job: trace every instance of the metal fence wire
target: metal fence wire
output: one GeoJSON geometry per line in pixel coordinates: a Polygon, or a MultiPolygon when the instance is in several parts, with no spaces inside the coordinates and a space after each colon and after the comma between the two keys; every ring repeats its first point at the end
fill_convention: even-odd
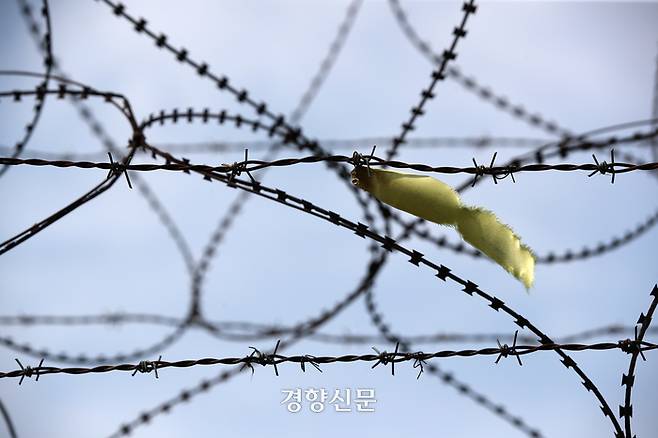
{"type": "MultiPolygon", "coordinates": [[[[146,115],[136,113],[129,96],[90,86],[63,72],[57,50],[57,30],[52,28],[48,0],[41,0],[39,7],[26,0],[17,0],[23,18],[43,60],[43,71],[1,70],[0,76],[38,80],[36,88],[0,90],[0,105],[26,101],[32,103],[32,115],[14,146],[0,146],[0,176],[29,167],[105,171],[97,184],[72,202],[0,242],[0,257],[43,232],[55,223],[106,192],[116,183],[126,184],[146,200],[181,255],[191,281],[189,306],[183,317],[129,312],[77,315],[36,314],[0,315],[1,327],[154,325],[169,330],[158,342],[125,353],[93,355],[58,352],[1,334],[0,345],[17,355],[15,369],[0,371],[0,379],[15,379],[17,392],[26,382],[60,378],[54,374],[80,375],[105,373],[152,374],[158,380],[175,368],[222,367],[220,374],[184,390],[116,428],[113,437],[129,435],[138,427],[147,427],[157,417],[244,372],[253,373],[266,366],[278,376],[280,367],[294,367],[314,373],[336,364],[345,366],[364,362],[374,369],[412,367],[420,378],[429,373],[526,436],[543,437],[541,430],[476,388],[441,368],[452,357],[489,356],[493,365],[507,358],[520,366],[527,355],[554,355],[577,379],[599,407],[615,438],[633,438],[633,391],[638,365],[649,358],[658,346],[649,339],[658,329],[650,325],[658,303],[658,285],[646,285],[651,297],[634,325],[604,325],[560,337],[550,336],[534,322],[490,291],[413,247],[409,239],[455,253],[488,260],[480,252],[437,232],[422,219],[410,219],[351,185],[350,169],[364,165],[442,174],[465,174],[470,178],[456,189],[460,194],[486,182],[522,184],[524,174],[540,172],[553,179],[569,171],[589,177],[608,177],[612,184],[632,172],[656,175],[658,143],[658,61],[656,68],[652,118],[602,127],[580,134],[510,100],[464,72],[456,61],[479,9],[474,0],[464,1],[445,49],[436,52],[417,32],[399,0],[388,0],[393,18],[414,49],[433,64],[414,104],[394,136],[313,140],[300,125],[342,52],[364,1],[351,0],[324,58],[288,117],[277,113],[273,106],[188,51],[144,18],[134,16],[124,4],[109,0],[97,0],[99,13],[110,13],[183,67],[194,70],[200,81],[209,81],[221,96],[233,97],[245,112],[188,107],[158,110],[146,115]],[[337,233],[347,231],[364,240],[370,257],[365,271],[351,292],[328,309],[294,324],[268,324],[256,321],[215,321],[204,316],[202,294],[211,261],[242,212],[245,203],[256,196],[320,220],[337,233]],[[377,304],[373,286],[388,259],[407,261],[418,268],[418,275],[431,277],[445,289],[464,294],[510,320],[518,329],[513,333],[439,331],[423,335],[395,333],[377,304]],[[543,132],[546,137],[414,137],[412,133],[447,79],[455,82],[489,106],[543,132]],[[197,176],[200,184],[209,180],[220,190],[231,187],[240,193],[219,220],[200,256],[196,258],[178,224],[143,176],[146,172],[171,172],[197,176]],[[360,221],[260,181],[265,172],[284,172],[292,166],[325,166],[345,184],[364,215],[360,221]],[[54,99],[69,101],[108,153],[49,152],[31,148],[31,139],[42,118],[45,102],[54,99]],[[494,151],[490,161],[453,166],[408,162],[394,159],[403,148],[508,148],[521,148],[524,152],[505,162],[498,162],[494,151]],[[160,144],[149,141],[149,131],[160,125],[218,124],[262,136],[261,140],[160,144]],[[582,350],[611,355],[613,350],[627,354],[629,368],[622,373],[623,402],[616,407],[574,358],[582,350]],[[246,348],[243,356],[167,360],[164,349],[178,342],[190,330],[201,330],[220,340],[262,345],[246,348]],[[379,333],[333,334],[324,328],[344,310],[363,297],[367,319],[379,333]],[[334,345],[357,345],[363,348],[362,354],[283,354],[283,350],[307,339],[334,345]],[[128,144],[118,144],[88,103],[96,101],[116,112],[131,132],[128,144]],[[244,150],[244,161],[204,165],[182,155],[244,150]],[[413,344],[441,344],[488,343],[484,348],[416,350],[413,344]],[[584,152],[592,157],[591,161],[546,162],[584,152]],[[368,154],[354,150],[354,145],[376,145],[380,148],[368,154]],[[653,163],[638,157],[637,150],[653,150],[653,163]],[[275,158],[282,149],[299,151],[301,156],[275,158]],[[389,350],[381,351],[371,345],[390,344],[389,350]],[[336,149],[350,150],[344,155],[329,152],[336,149]],[[151,163],[136,163],[136,159],[154,159],[151,163]]],[[[623,247],[650,232],[658,221],[658,210],[642,221],[594,245],[536,255],[537,264],[579,263],[623,247]]],[[[11,419],[11,394],[4,394],[0,409],[7,435],[16,438],[22,426],[11,419]]]]}

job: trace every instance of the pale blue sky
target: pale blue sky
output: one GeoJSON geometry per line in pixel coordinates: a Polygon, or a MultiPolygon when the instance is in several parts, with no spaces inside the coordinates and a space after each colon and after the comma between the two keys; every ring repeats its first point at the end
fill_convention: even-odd
{"type": "MultiPolygon", "coordinates": [[[[468,37],[459,43],[457,64],[467,75],[575,132],[650,117],[658,38],[658,3],[485,2],[468,24],[468,37]]],[[[244,373],[134,431],[136,437],[255,435],[336,437],[342,434],[390,437],[434,431],[441,436],[500,437],[523,435],[427,373],[418,380],[410,364],[398,366],[394,378],[387,369],[358,364],[325,366],[321,374],[281,365],[278,379],[271,369],[257,369],[253,378],[244,373]],[[378,400],[374,414],[289,414],[281,404],[282,388],[375,388],[378,400]]],[[[183,317],[188,305],[190,280],[175,246],[139,194],[120,180],[111,190],[0,258],[0,314],[94,314],[113,311],[160,313],[183,317]]],[[[366,243],[351,233],[263,199],[253,197],[221,247],[204,284],[203,307],[208,319],[292,324],[328,308],[354,288],[367,264],[366,243]]],[[[172,42],[269,105],[275,112],[289,113],[324,56],[348,2],[254,1],[124,1],[130,14],[145,17],[156,32],[165,32],[172,42]]],[[[553,337],[608,324],[633,324],[649,304],[649,292],[658,279],[655,251],[658,235],[655,229],[625,247],[589,261],[537,267],[535,288],[527,295],[521,285],[495,265],[449,252],[413,239],[407,244],[494,293],[553,337]]],[[[118,91],[129,97],[139,118],[161,109],[208,107],[253,114],[141,36],[98,1],[72,0],[51,3],[55,52],[68,74],[99,89],[118,91]]],[[[464,201],[496,211],[538,254],[596,245],[632,228],[656,210],[656,180],[647,173],[621,174],[612,186],[607,177],[587,177],[585,173],[525,173],[496,185],[486,181],[464,195],[464,201]]],[[[319,139],[394,135],[428,81],[432,66],[404,39],[385,1],[365,1],[343,53],[302,124],[308,134],[319,139]]],[[[20,437],[82,437],[111,435],[123,422],[224,369],[204,367],[131,377],[126,373],[79,376],[45,376],[38,382],[0,379],[0,397],[11,412],[20,437]]],[[[613,435],[595,400],[551,352],[526,357],[522,368],[512,359],[493,366],[494,357],[443,359],[436,362],[551,437],[596,437],[613,435]]],[[[515,332],[513,322],[393,254],[376,283],[375,294],[384,316],[397,333],[472,332],[515,332]]],[[[0,234],[3,240],[45,216],[105,177],[105,171],[20,167],[0,178],[0,234]]],[[[544,133],[494,109],[449,79],[441,85],[414,133],[418,136],[459,136],[486,135],[545,137],[544,133]]],[[[194,176],[151,172],[144,176],[180,227],[197,257],[236,192],[194,176]]],[[[0,334],[56,352],[110,354],[149,345],[168,333],[166,327],[131,325],[120,327],[0,327],[0,334]]],[[[362,214],[349,191],[321,164],[270,170],[262,181],[359,221],[362,214]]],[[[51,99],[24,157],[31,157],[30,150],[93,152],[103,150],[68,102],[51,99]]],[[[41,69],[41,60],[13,1],[0,4],[0,69],[41,69]]],[[[419,33],[439,51],[449,43],[452,29],[461,17],[458,2],[402,2],[419,33]]],[[[601,389],[615,412],[623,397],[620,381],[630,357],[616,351],[572,355],[601,389]]],[[[633,416],[638,437],[648,437],[657,430],[658,376],[655,353],[648,353],[648,362],[639,362],[633,416]]],[[[245,355],[253,343],[223,343],[194,329],[162,353],[165,360],[245,355]]],[[[263,139],[228,127],[180,124],[149,130],[148,140],[157,143],[263,139]]],[[[472,157],[486,163],[494,149],[401,149],[400,160],[438,165],[470,165],[472,157]]],[[[31,105],[0,101],[0,144],[13,145],[31,114],[31,105]]],[[[322,330],[331,333],[375,333],[360,299],[322,330]]],[[[286,354],[366,354],[371,345],[329,345],[307,340],[291,348],[286,354]]],[[[91,105],[119,145],[130,135],[123,121],[100,103],[91,105]]],[[[14,358],[36,366],[38,359],[2,348],[0,370],[15,370],[14,358]]],[[[194,162],[210,164],[238,161],[240,154],[194,154],[194,162]]],[[[1,77],[2,90],[34,86],[36,82],[1,77]]],[[[424,350],[471,348],[472,344],[417,345],[424,350]]],[[[524,150],[506,148],[498,151],[499,163],[524,150]]],[[[591,162],[591,152],[571,155],[567,162],[591,162]]],[[[439,230],[455,242],[459,237],[448,228],[439,230]]],[[[298,156],[299,151],[284,149],[278,156],[298,156]]],[[[440,177],[456,186],[463,177],[440,177]]],[[[371,144],[354,144],[362,152],[370,151],[371,144]]],[[[635,148],[638,156],[651,157],[646,149],[635,148]]],[[[270,349],[275,341],[255,345],[270,349]]]]}

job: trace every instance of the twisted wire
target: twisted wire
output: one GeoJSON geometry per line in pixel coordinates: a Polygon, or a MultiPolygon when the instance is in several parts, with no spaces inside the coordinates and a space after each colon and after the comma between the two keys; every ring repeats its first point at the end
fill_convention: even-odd
{"type": "Polygon", "coordinates": [[[625,431],[626,437],[632,437],[631,416],[632,418],[632,391],[635,381],[635,370],[637,363],[638,355],[646,360],[643,353],[645,344],[644,338],[650,325],[653,316],[658,305],[658,285],[655,285],[651,293],[652,299],[646,314],[642,313],[637,322],[634,341],[628,340],[624,343],[620,343],[620,347],[624,348],[627,353],[631,354],[631,357],[627,374],[622,374],[622,386],[625,386],[625,392],[624,405],[619,407],[619,416],[624,419],[625,431]],[[640,328],[638,333],[637,328],[638,324],[640,328]]]}
{"type": "MultiPolygon", "coordinates": [[[[516,318],[515,322],[521,327],[525,326],[538,336],[543,345],[551,345],[551,340],[519,315],[495,297],[490,296],[481,290],[472,282],[459,279],[442,265],[438,267],[427,260],[420,253],[406,249],[397,244],[396,240],[403,241],[406,236],[393,239],[387,236],[374,233],[372,228],[360,223],[356,224],[342,218],[336,213],[316,206],[307,201],[291,196],[280,190],[268,188],[253,180],[252,186],[248,188],[248,182],[233,178],[235,171],[239,172],[239,168],[233,167],[229,177],[216,170],[206,170],[194,169],[194,172],[201,174],[209,180],[218,180],[225,183],[230,187],[235,187],[252,192],[321,218],[354,231],[357,235],[368,238],[379,243],[389,251],[394,250],[410,257],[409,261],[416,265],[422,264],[433,269],[437,269],[437,276],[443,280],[449,279],[464,286],[464,292],[472,296],[474,294],[490,302],[489,306],[498,311],[502,310],[510,316],[516,318]]],[[[269,119],[273,121],[271,135],[282,136],[282,143],[289,143],[296,144],[302,149],[307,149],[318,155],[326,155],[317,143],[309,141],[301,133],[301,129],[293,128],[282,119],[271,114],[265,114],[269,119]]],[[[557,353],[563,358],[562,362],[567,368],[571,368],[583,379],[583,383],[588,391],[592,391],[596,397],[603,405],[602,409],[606,416],[610,416],[611,411],[599,391],[570,358],[563,353],[559,345],[553,344],[557,353]]],[[[185,391],[180,394],[177,402],[187,401],[194,394],[208,390],[216,382],[226,381],[231,374],[223,373],[211,381],[203,381],[190,391],[185,391]]],[[[114,178],[113,182],[123,174],[128,175],[127,170],[131,165],[131,160],[135,152],[134,147],[129,155],[121,162],[109,167],[110,176],[114,178]]],[[[167,47],[176,57],[180,61],[195,67],[201,76],[207,75],[208,68],[206,64],[199,64],[189,61],[186,49],[177,50],[167,47]]],[[[229,91],[233,93],[240,102],[246,102],[259,113],[266,108],[248,99],[246,90],[238,91],[229,86],[229,91]]],[[[379,353],[376,365],[390,363],[394,366],[395,360],[390,361],[390,353],[379,353]]],[[[137,32],[145,32],[146,21],[142,19],[137,20],[129,19],[134,25],[137,32]]],[[[120,4],[104,1],[112,6],[116,15],[125,16],[124,7],[120,4]]],[[[276,363],[271,363],[272,355],[276,356],[277,347],[274,352],[258,357],[265,361],[264,365],[273,364],[276,372],[276,363]]],[[[386,233],[389,234],[390,219],[396,215],[387,215],[385,207],[380,209],[385,220],[386,233]]],[[[411,221],[405,223],[405,231],[407,235],[414,232],[416,223],[411,221]]],[[[21,377],[30,377],[33,372],[42,366],[34,368],[23,368],[21,377]]],[[[568,153],[567,143],[563,142],[558,145],[560,157],[568,153]]],[[[137,424],[146,424],[151,417],[147,414],[142,415],[136,420],[137,424]]],[[[154,35],[149,35],[156,40],[158,46],[166,45],[166,37],[161,36],[156,39],[154,35]]],[[[220,89],[227,87],[228,83],[215,77],[213,79],[220,89]]],[[[172,404],[161,404],[158,408],[162,412],[166,412],[171,408],[172,404]]],[[[344,174],[344,167],[338,166],[329,166],[338,170],[339,176],[344,174]]],[[[171,156],[157,151],[159,156],[171,161],[171,156]]],[[[619,436],[620,430],[618,423],[610,418],[619,436]]],[[[368,197],[366,200],[360,200],[360,204],[365,208],[369,201],[368,197]]],[[[220,229],[225,230],[231,225],[221,222],[220,229]]],[[[499,354],[510,354],[509,349],[504,350],[500,348],[499,354]]],[[[544,149],[539,149],[538,155],[541,160],[544,149]]],[[[140,364],[134,370],[145,372],[140,364]]],[[[186,162],[181,160],[172,160],[179,165],[186,162]]],[[[126,434],[131,431],[122,428],[120,432],[126,434]]],[[[193,322],[202,325],[203,319],[193,322]]],[[[142,144],[145,150],[150,147],[146,144],[142,144]]],[[[618,348],[628,348],[626,343],[618,348]]],[[[654,134],[646,139],[655,138],[654,134]]],[[[601,172],[602,167],[596,167],[601,172]]],[[[137,124],[133,124],[134,130],[137,124]]],[[[154,149],[149,149],[155,153],[154,149]]],[[[308,361],[308,356],[304,356],[308,361]]],[[[39,375],[37,370],[37,380],[39,375]]]]}
{"type": "MultiPolygon", "coordinates": [[[[511,350],[507,348],[493,347],[480,349],[450,350],[443,350],[434,352],[390,353],[367,354],[357,355],[351,354],[336,356],[321,356],[309,354],[287,356],[279,354],[273,354],[249,355],[241,357],[206,358],[174,361],[172,362],[164,360],[150,361],[158,370],[169,368],[188,368],[198,366],[255,364],[263,366],[284,364],[289,362],[297,364],[313,362],[319,365],[342,363],[365,362],[370,363],[375,362],[375,366],[382,363],[399,363],[412,361],[424,361],[436,358],[467,357],[480,356],[498,356],[502,354],[521,356],[543,351],[601,351],[623,349],[619,342],[606,342],[593,344],[563,344],[517,345],[511,350]]],[[[45,366],[33,367],[28,371],[20,369],[0,373],[0,378],[12,378],[27,377],[30,372],[35,372],[42,376],[54,374],[62,374],[77,375],[107,373],[117,371],[131,372],[140,371],[144,367],[139,363],[126,363],[113,365],[101,365],[87,368],[81,367],[69,367],[65,368],[45,366]]],[[[641,349],[644,353],[658,348],[657,344],[643,342],[641,349]]]]}
{"type": "MultiPolygon", "coordinates": [[[[48,1],[42,0],[41,14],[45,23],[45,32],[43,38],[39,37],[43,53],[43,61],[45,69],[45,74],[37,89],[43,90],[48,88],[50,81],[53,68],[52,29],[48,1]]],[[[42,112],[47,94],[38,94],[33,107],[32,117],[30,121],[25,127],[25,132],[22,138],[16,144],[13,152],[11,156],[15,158],[20,155],[28,143],[41,117],[42,112]]],[[[23,0],[19,0],[23,10],[31,11],[30,6],[23,0]]],[[[7,165],[0,167],[0,178],[4,175],[9,168],[7,165]]]]}
{"type": "MultiPolygon", "coordinates": [[[[532,113],[519,104],[513,104],[505,97],[496,93],[489,88],[479,84],[476,79],[464,74],[459,67],[453,65],[446,68],[446,74],[463,86],[466,90],[475,94],[484,101],[492,104],[499,110],[551,134],[563,137],[572,137],[571,132],[553,121],[549,121],[539,113],[532,113]]],[[[406,13],[402,7],[399,0],[387,0],[396,21],[403,33],[414,47],[431,62],[438,65],[443,61],[443,57],[433,52],[431,46],[420,37],[409,21],[406,13]]]]}
{"type": "MultiPolygon", "coordinates": [[[[435,166],[419,163],[410,163],[394,160],[385,160],[372,155],[370,166],[386,166],[401,169],[410,169],[429,173],[452,174],[489,175],[493,177],[498,177],[525,172],[544,172],[549,171],[570,172],[577,171],[586,172],[599,171],[621,174],[636,171],[650,171],[658,169],[658,162],[636,164],[620,162],[611,163],[604,166],[593,163],[575,164],[564,163],[556,164],[529,164],[511,168],[507,166],[492,166],[488,167],[470,166],[465,167],[445,166],[435,166]]],[[[254,160],[245,160],[239,163],[244,166],[241,171],[246,172],[252,172],[273,167],[285,167],[303,164],[325,162],[338,162],[356,165],[357,161],[352,157],[342,155],[320,156],[312,155],[307,157],[278,159],[272,161],[254,160]]],[[[11,165],[25,165],[41,167],[48,166],[63,168],[100,169],[108,170],[113,168],[114,164],[106,162],[30,159],[0,157],[0,164],[11,165]]],[[[183,172],[187,173],[192,170],[224,173],[228,174],[234,171],[237,166],[225,164],[218,166],[165,163],[167,164],[132,164],[125,166],[125,170],[136,171],[157,171],[162,170],[183,172]]],[[[243,120],[242,123],[253,123],[249,120],[243,120]]],[[[231,116],[226,116],[229,121],[231,116]]]]}
{"type": "MultiPolygon", "coordinates": [[[[0,315],[0,326],[27,326],[54,325],[58,326],[101,325],[115,326],[125,324],[149,324],[165,326],[179,326],[185,319],[164,315],[154,314],[114,312],[94,315],[35,315],[31,314],[9,315],[0,315]]],[[[211,330],[215,336],[231,341],[249,341],[275,338],[298,331],[299,324],[285,326],[249,321],[215,321],[203,320],[204,325],[192,324],[198,328],[211,330]]],[[[440,332],[427,334],[406,335],[405,340],[410,343],[455,343],[459,342],[480,343],[490,343],[500,340],[504,342],[512,342],[512,336],[508,333],[461,333],[440,332]]],[[[574,343],[609,335],[633,334],[633,327],[616,324],[612,324],[555,337],[557,343],[574,343]]],[[[320,342],[340,344],[361,344],[389,342],[384,336],[359,333],[348,333],[342,334],[315,332],[305,337],[320,342]]],[[[519,342],[534,342],[535,337],[521,334],[517,336],[519,342]]],[[[658,334],[658,327],[648,327],[647,333],[658,334]]]]}
{"type": "Polygon", "coordinates": [[[445,73],[449,61],[455,60],[457,56],[456,49],[459,39],[466,37],[466,24],[470,16],[476,12],[477,7],[474,0],[470,0],[462,4],[462,9],[463,13],[461,23],[453,29],[453,39],[451,44],[448,49],[444,50],[441,61],[436,69],[432,71],[430,84],[427,88],[422,90],[420,94],[421,98],[417,105],[411,108],[411,115],[409,119],[401,125],[402,130],[398,136],[393,138],[391,147],[386,151],[386,159],[389,160],[395,156],[400,145],[405,143],[406,137],[411,131],[415,129],[414,125],[417,119],[424,114],[424,107],[427,102],[435,97],[434,92],[438,82],[445,79],[445,73]]]}

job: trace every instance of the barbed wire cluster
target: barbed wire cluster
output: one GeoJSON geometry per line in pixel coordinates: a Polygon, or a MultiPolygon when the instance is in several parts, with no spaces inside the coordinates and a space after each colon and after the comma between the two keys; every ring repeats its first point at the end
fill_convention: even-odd
{"type": "MultiPolygon", "coordinates": [[[[169,327],[172,331],[152,345],[125,353],[96,355],[57,353],[0,335],[0,345],[40,360],[35,367],[16,357],[17,369],[0,372],[0,379],[34,380],[55,374],[79,375],[118,372],[153,374],[158,380],[164,369],[224,365],[233,367],[180,393],[122,425],[111,436],[125,436],[163,414],[243,372],[254,371],[254,365],[271,366],[278,377],[278,364],[293,363],[305,372],[309,365],[318,371],[327,364],[365,362],[373,368],[390,366],[395,376],[395,364],[410,362],[419,377],[427,371],[526,435],[538,438],[541,432],[492,398],[439,367],[434,359],[456,357],[495,356],[494,365],[511,356],[523,367],[521,356],[552,351],[594,397],[617,438],[632,438],[632,392],[638,360],[658,346],[644,338],[658,329],[649,325],[658,304],[658,285],[652,288],[650,305],[634,327],[611,325],[555,339],[495,295],[403,243],[412,236],[437,246],[484,259],[479,252],[431,234],[424,219],[411,220],[367,196],[350,184],[349,166],[379,166],[433,173],[470,175],[457,192],[469,190],[490,177],[493,184],[509,176],[513,184],[521,172],[587,172],[587,176],[609,176],[613,184],[620,173],[658,170],[658,163],[639,159],[626,149],[638,146],[656,147],[658,139],[658,84],[654,94],[653,119],[613,125],[580,134],[508,100],[469,76],[456,65],[458,41],[467,37],[467,24],[478,8],[473,0],[464,2],[448,48],[439,56],[419,37],[398,0],[388,0],[392,11],[405,36],[435,67],[397,136],[350,140],[312,140],[298,126],[337,60],[358,15],[362,0],[352,0],[323,61],[287,119],[202,61],[194,60],[186,48],[177,48],[166,34],[152,30],[146,19],[132,16],[123,4],[108,0],[99,0],[118,18],[131,24],[135,32],[146,37],[180,63],[187,66],[256,115],[193,108],[156,111],[139,122],[126,95],[94,88],[69,78],[54,54],[48,0],[41,0],[41,20],[36,18],[27,0],[18,0],[23,16],[43,58],[44,72],[0,71],[1,76],[29,77],[41,81],[34,89],[0,91],[0,105],[34,99],[33,116],[15,147],[0,146],[0,178],[12,167],[27,166],[108,170],[107,175],[86,193],[54,213],[0,243],[0,255],[10,251],[106,191],[123,178],[131,189],[134,185],[166,229],[182,257],[191,280],[189,308],[183,318],[154,314],[110,313],[98,315],[0,315],[0,326],[156,324],[169,327]],[[204,281],[218,248],[242,211],[245,202],[254,195],[328,222],[369,242],[370,257],[364,274],[352,291],[328,309],[293,325],[280,326],[244,321],[211,321],[205,317],[201,306],[204,281]],[[404,256],[408,262],[507,317],[523,331],[510,334],[440,333],[407,337],[394,333],[375,303],[374,282],[392,253],[404,256]],[[435,97],[441,81],[451,78],[496,108],[557,138],[541,139],[504,137],[417,139],[409,137],[419,117],[425,114],[427,102],[435,97]],[[151,171],[182,172],[241,191],[235,201],[226,209],[197,261],[173,218],[140,174],[151,171]],[[96,154],[37,153],[43,158],[22,158],[39,121],[47,97],[70,101],[107,150],[104,161],[96,154]],[[363,213],[362,223],[260,181],[266,169],[323,163],[350,189],[363,213]],[[410,163],[394,160],[401,147],[417,146],[520,147],[527,151],[497,166],[495,151],[488,166],[472,160],[473,166],[459,167],[410,163]],[[275,347],[267,352],[255,348],[246,356],[166,361],[161,351],[177,342],[190,329],[202,330],[220,339],[240,342],[277,339],[275,347]],[[631,357],[628,370],[622,378],[625,394],[618,415],[598,387],[567,352],[619,350],[631,357]],[[197,144],[153,145],[146,135],[154,127],[182,122],[225,125],[266,135],[269,140],[257,142],[216,142],[197,144]],[[319,330],[362,296],[376,334],[331,335],[319,330]],[[320,355],[280,353],[304,339],[343,344],[393,343],[393,352],[372,348],[376,354],[320,355]],[[118,146],[85,102],[94,98],[116,109],[130,128],[131,136],[124,148],[118,146]],[[220,152],[245,149],[244,161],[216,165],[196,164],[177,153],[220,152]],[[426,352],[413,350],[413,343],[456,342],[495,343],[495,347],[426,352]],[[544,161],[590,150],[603,150],[611,155],[609,161],[592,154],[592,162],[578,164],[560,163],[548,164],[544,161]],[[385,158],[368,154],[334,155],[328,149],[349,148],[365,143],[386,146],[385,158]],[[275,154],[285,146],[309,154],[302,157],[275,159],[275,154]],[[591,338],[618,334],[633,335],[620,340],[594,343],[575,343],[591,338]],[[135,157],[148,155],[165,163],[134,163],[135,157]],[[267,151],[263,160],[250,159],[247,151],[267,151]],[[71,363],[77,367],[50,366],[47,362],[71,363]],[[392,238],[392,224],[401,225],[402,231],[392,238]],[[617,135],[626,129],[640,129],[630,134],[617,135]],[[384,229],[375,225],[380,218],[384,229]]],[[[633,229],[598,246],[537,256],[537,263],[565,263],[583,260],[617,249],[644,234],[658,222],[658,210],[633,229]]],[[[6,405],[0,400],[0,412],[11,437],[18,436],[6,405]]]]}

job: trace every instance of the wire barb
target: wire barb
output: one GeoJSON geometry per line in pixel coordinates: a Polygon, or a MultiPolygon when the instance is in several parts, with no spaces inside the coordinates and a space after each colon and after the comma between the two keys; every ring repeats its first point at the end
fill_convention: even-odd
{"type": "Polygon", "coordinates": [[[419,368],[419,371],[417,376],[417,380],[419,379],[421,375],[424,371],[424,365],[428,364],[427,363],[422,357],[423,356],[423,352],[416,352],[418,353],[413,353],[414,359],[413,368],[419,368]]]}
{"type": "Polygon", "coordinates": [[[391,362],[391,367],[392,375],[395,376],[395,360],[398,354],[399,347],[400,343],[398,341],[396,344],[395,351],[392,353],[387,353],[386,351],[380,352],[375,346],[371,347],[379,356],[377,362],[370,368],[373,369],[380,364],[384,366],[391,362]]]}
{"type": "Polygon", "coordinates": [[[513,340],[513,344],[511,347],[506,344],[501,344],[497,338],[497,343],[500,350],[499,355],[494,364],[498,364],[501,358],[506,358],[509,354],[516,356],[517,359],[520,366],[522,366],[522,362],[519,354],[516,350],[516,345],[518,333],[516,329],[513,340]]]}
{"type": "Polygon", "coordinates": [[[611,175],[611,184],[614,184],[616,172],[615,173],[615,168],[614,149],[611,149],[611,163],[608,164],[606,161],[599,162],[596,156],[592,154],[593,159],[597,168],[587,176],[590,177],[598,173],[604,175],[609,172],[611,175]]]}
{"type": "Polygon", "coordinates": [[[300,361],[300,365],[303,372],[305,372],[305,362],[309,363],[313,366],[320,372],[322,373],[322,371],[319,365],[315,360],[315,356],[310,355],[306,354],[308,355],[304,355],[300,361]]]}
{"type": "Polygon", "coordinates": [[[131,189],[133,188],[126,167],[122,164],[118,162],[114,162],[111,152],[108,152],[110,163],[110,170],[108,174],[107,179],[108,179],[114,175],[124,173],[129,187],[131,189]]]}
{"type": "Polygon", "coordinates": [[[19,381],[19,385],[21,385],[25,377],[30,378],[32,377],[33,372],[36,372],[36,377],[35,381],[39,380],[40,375],[39,373],[44,362],[44,358],[41,359],[38,366],[35,369],[30,366],[23,366],[19,359],[15,357],[15,360],[21,369],[22,373],[19,381]]]}
{"type": "Polygon", "coordinates": [[[638,338],[638,324],[634,328],[634,339],[631,340],[630,338],[618,341],[619,348],[624,352],[628,354],[638,353],[642,357],[643,361],[646,361],[646,357],[644,355],[642,346],[646,344],[638,338]]]}
{"type": "Polygon", "coordinates": [[[374,158],[374,154],[377,146],[373,145],[370,155],[364,157],[360,152],[354,151],[352,157],[351,164],[353,164],[355,168],[366,166],[368,172],[368,176],[370,176],[370,161],[374,158]]]}
{"type": "MultiPolygon", "coordinates": [[[[472,161],[474,165],[475,175],[471,187],[474,187],[476,183],[478,178],[481,177],[487,173],[491,174],[493,180],[495,184],[498,184],[496,175],[493,171],[495,160],[497,156],[497,152],[494,152],[493,156],[488,169],[483,165],[478,165],[474,157],[472,161]]],[[[504,179],[507,175],[505,175],[499,179],[504,179]]]]}
{"type": "Polygon", "coordinates": [[[161,354],[156,362],[145,360],[139,362],[139,363],[132,374],[132,376],[135,376],[137,372],[144,373],[149,373],[153,371],[155,372],[155,378],[157,379],[159,378],[158,371],[158,366],[162,358],[161,354]]]}
{"type": "Polygon", "coordinates": [[[228,168],[230,172],[228,179],[228,183],[232,183],[235,178],[239,176],[244,172],[249,176],[253,184],[257,184],[257,182],[247,168],[248,156],[248,149],[245,149],[245,159],[241,162],[235,162],[231,164],[222,163],[222,165],[228,168]]]}

